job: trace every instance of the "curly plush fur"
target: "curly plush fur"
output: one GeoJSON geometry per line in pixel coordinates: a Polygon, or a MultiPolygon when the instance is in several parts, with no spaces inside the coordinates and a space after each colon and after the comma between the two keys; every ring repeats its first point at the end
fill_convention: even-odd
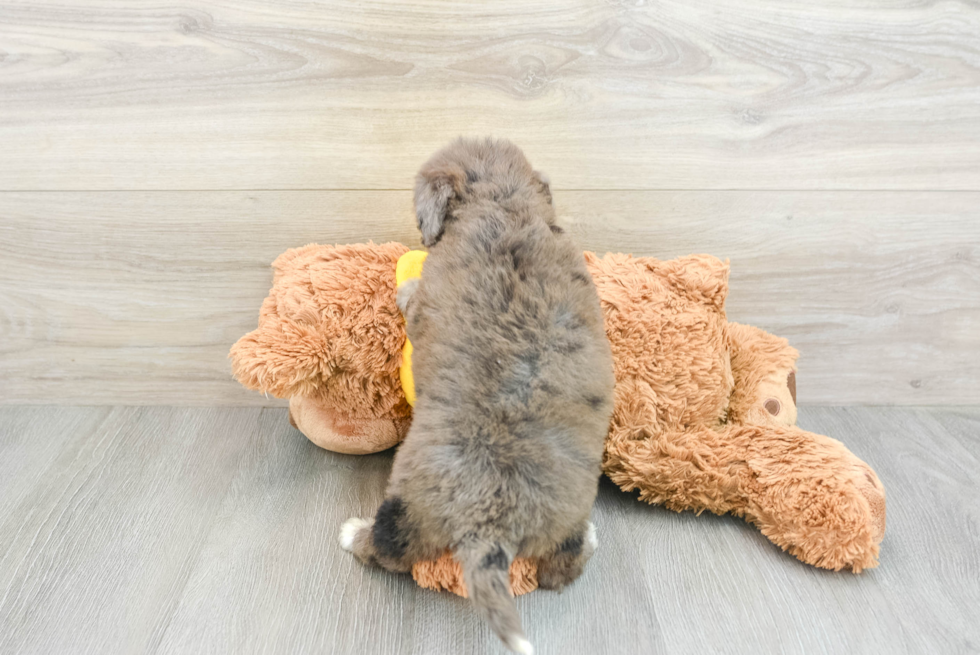
{"type": "MultiPolygon", "coordinates": [[[[827,569],[857,571],[875,566],[885,528],[885,490],[872,469],[838,441],[796,428],[795,351],[784,340],[753,327],[727,322],[724,311],[729,266],[707,255],[665,261],[619,255],[598,256],[585,254],[602,303],[606,329],[614,354],[616,381],[614,420],[606,442],[604,471],[625,490],[638,490],[643,500],[678,510],[732,512],[754,522],[771,541],[805,562],[827,569]]],[[[296,388],[296,379],[318,391],[323,412],[343,418],[353,430],[362,430],[374,420],[392,424],[409,416],[397,375],[404,328],[395,305],[394,263],[365,270],[357,262],[329,287],[342,290],[364,276],[378,276],[376,297],[354,299],[373,309],[354,307],[346,296],[339,314],[361,316],[360,334],[378,333],[397,336],[384,341],[383,353],[368,357],[355,349],[339,360],[329,349],[296,358],[276,343],[295,331],[292,313],[265,314],[267,306],[284,306],[278,298],[298,293],[311,305],[289,306],[294,312],[327,316],[320,329],[336,334],[333,317],[310,292],[293,288],[314,284],[308,276],[278,280],[263,308],[258,338],[265,350],[235,347],[232,356],[237,370],[262,370],[265,377],[242,380],[261,390],[296,388]],[[391,383],[373,383],[388,394],[376,402],[367,396],[332,394],[331,376],[346,375],[346,388],[356,389],[354,367],[370,361],[391,383]],[[363,405],[392,408],[385,412],[363,412],[363,405]],[[275,365],[268,364],[266,352],[274,353],[275,365]]],[[[444,561],[414,567],[420,585],[461,590],[459,565],[444,561]]],[[[312,246],[293,252],[295,265],[305,265],[355,252],[348,247],[312,246]]],[[[520,592],[532,584],[532,561],[522,570],[520,592]]],[[[336,450],[334,439],[364,440],[363,432],[348,437],[332,436],[326,446],[336,450]]],[[[404,252],[403,245],[359,247],[404,252]]],[[[299,425],[308,435],[325,424],[299,425]]],[[[399,440],[393,427],[388,448],[399,440]]],[[[242,339],[251,344],[254,333],[242,339]]]]}
{"type": "Polygon", "coordinates": [[[860,570],[875,566],[885,521],[884,489],[870,468],[835,440],[795,428],[795,361],[798,354],[784,340],[752,327],[727,322],[723,308],[729,266],[713,258],[694,255],[665,262],[610,254],[603,259],[590,255],[586,257],[603,302],[606,328],[612,342],[617,376],[617,403],[606,445],[604,472],[625,491],[639,491],[640,499],[676,510],[731,512],[755,523],[770,540],[805,561],[824,568],[860,570]]]}
{"type": "Polygon", "coordinates": [[[388,448],[405,436],[411,414],[399,381],[400,354],[405,342],[404,320],[395,304],[396,286],[394,272],[398,258],[409,249],[398,243],[378,245],[370,243],[326,248],[313,244],[285,252],[273,262],[273,291],[262,304],[258,328],[241,338],[230,351],[233,374],[245,387],[291,400],[291,419],[295,425],[316,426],[305,431],[317,444],[343,453],[362,454],[388,448]]]}

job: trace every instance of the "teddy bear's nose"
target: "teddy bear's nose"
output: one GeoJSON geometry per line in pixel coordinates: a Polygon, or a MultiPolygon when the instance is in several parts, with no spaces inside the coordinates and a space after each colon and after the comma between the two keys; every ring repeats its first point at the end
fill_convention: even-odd
{"type": "Polygon", "coordinates": [[[781,404],[776,398],[771,398],[766,400],[764,404],[765,409],[772,415],[775,416],[779,414],[781,408],[781,404]]]}

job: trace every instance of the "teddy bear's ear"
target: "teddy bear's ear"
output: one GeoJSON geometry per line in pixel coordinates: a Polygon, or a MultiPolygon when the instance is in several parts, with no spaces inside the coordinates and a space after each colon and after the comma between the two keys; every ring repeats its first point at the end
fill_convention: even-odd
{"type": "Polygon", "coordinates": [[[279,320],[274,312],[275,302],[271,295],[263,304],[263,320],[259,328],[245,335],[236,342],[229,353],[234,377],[245,387],[281,398],[314,395],[322,385],[325,369],[329,367],[330,356],[328,346],[316,331],[299,324],[279,320]]]}
{"type": "Polygon", "coordinates": [[[664,261],[660,261],[644,258],[653,271],[665,277],[675,290],[697,302],[709,305],[723,311],[728,289],[729,263],[708,255],[699,255],[695,254],[664,261]]]}

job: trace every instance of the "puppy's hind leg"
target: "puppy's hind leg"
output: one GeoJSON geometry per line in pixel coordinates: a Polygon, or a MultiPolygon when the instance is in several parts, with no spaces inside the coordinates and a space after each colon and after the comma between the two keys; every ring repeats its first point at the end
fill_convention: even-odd
{"type": "Polygon", "coordinates": [[[545,589],[560,590],[566,585],[571,583],[581,575],[587,562],[591,557],[597,546],[595,527],[591,522],[587,522],[580,531],[560,544],[551,555],[538,559],[538,578],[539,586],[545,589]]]}
{"type": "Polygon", "coordinates": [[[339,536],[340,545],[344,550],[352,553],[365,563],[369,563],[373,555],[373,547],[371,543],[371,533],[374,521],[370,519],[354,518],[349,519],[342,525],[339,536]]]}
{"type": "Polygon", "coordinates": [[[404,507],[400,498],[392,497],[385,500],[379,508],[374,519],[367,520],[358,518],[352,518],[345,522],[341,529],[339,539],[342,548],[352,553],[365,564],[378,566],[394,572],[409,572],[413,563],[409,553],[410,529],[406,523],[404,507]]]}

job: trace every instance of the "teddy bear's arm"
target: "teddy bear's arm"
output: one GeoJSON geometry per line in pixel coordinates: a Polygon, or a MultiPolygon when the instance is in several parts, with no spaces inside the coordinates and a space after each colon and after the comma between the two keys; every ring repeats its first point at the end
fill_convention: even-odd
{"type": "Polygon", "coordinates": [[[663,504],[673,510],[732,512],[753,522],[769,539],[803,561],[819,567],[837,570],[849,568],[856,572],[877,565],[877,556],[885,522],[884,488],[872,470],[838,441],[790,426],[730,425],[717,429],[702,427],[640,440],[608,439],[604,465],[607,475],[625,491],[639,490],[643,501],[663,504]]]}

